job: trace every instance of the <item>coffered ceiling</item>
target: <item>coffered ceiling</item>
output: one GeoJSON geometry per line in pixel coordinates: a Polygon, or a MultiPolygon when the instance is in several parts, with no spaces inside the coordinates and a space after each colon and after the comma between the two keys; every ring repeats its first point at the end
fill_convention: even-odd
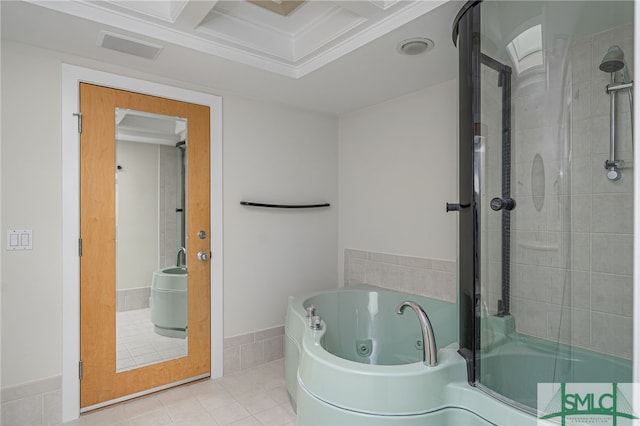
{"type": "Polygon", "coordinates": [[[276,0],[182,0],[140,1],[125,0],[69,1],[32,0],[37,5],[127,30],[134,28],[137,33],[157,40],[171,42],[207,53],[295,78],[303,76],[384,34],[437,7],[442,1],[357,0],[335,1],[321,0],[296,1],[276,0]]]}
{"type": "Polygon", "coordinates": [[[159,0],[93,0],[5,0],[0,1],[3,39],[61,51],[79,57],[125,67],[214,89],[330,113],[340,113],[424,88],[456,76],[455,49],[451,41],[451,23],[462,2],[457,0],[294,0],[159,0]],[[406,57],[397,52],[397,44],[410,37],[426,37],[435,41],[435,48],[427,54],[406,57]]]}

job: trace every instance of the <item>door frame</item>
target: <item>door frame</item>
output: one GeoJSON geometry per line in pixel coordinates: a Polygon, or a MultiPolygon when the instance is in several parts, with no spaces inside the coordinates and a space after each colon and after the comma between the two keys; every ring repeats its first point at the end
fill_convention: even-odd
{"type": "Polygon", "coordinates": [[[79,112],[79,86],[82,82],[203,105],[210,107],[211,203],[211,251],[211,378],[221,377],[223,373],[223,269],[222,200],[222,98],[218,96],[66,64],[62,64],[61,101],[62,159],[62,311],[62,422],[78,419],[80,412],[80,389],[79,372],[80,350],[80,264],[78,243],[80,236],[80,163],[78,121],[73,114],[79,112]]]}

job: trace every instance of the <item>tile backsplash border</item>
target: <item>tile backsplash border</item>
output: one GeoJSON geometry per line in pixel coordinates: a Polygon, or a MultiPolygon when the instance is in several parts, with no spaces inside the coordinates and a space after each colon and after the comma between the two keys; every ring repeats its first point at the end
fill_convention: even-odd
{"type": "MultiPolygon", "coordinates": [[[[0,425],[14,425],[29,424],[50,426],[62,424],[62,375],[29,383],[0,389],[1,401],[0,410],[1,414],[0,425]]],[[[224,339],[224,376],[245,370],[280,359],[284,357],[284,325],[224,339]]]]}
{"type": "Polygon", "coordinates": [[[149,308],[150,306],[150,301],[151,287],[141,287],[137,288],[116,290],[116,311],[119,312],[149,308]]]}
{"type": "Polygon", "coordinates": [[[389,289],[455,303],[457,302],[457,261],[452,261],[390,254],[351,249],[345,249],[344,276],[345,286],[361,284],[369,284],[389,289]]]}
{"type": "Polygon", "coordinates": [[[224,376],[237,372],[249,369],[284,357],[284,325],[236,336],[230,337],[224,339],[224,344],[223,361],[224,359],[223,372],[224,376]]]}
{"type": "Polygon", "coordinates": [[[62,375],[49,378],[20,385],[2,388],[0,412],[1,412],[0,424],[7,425],[21,425],[28,424],[48,426],[62,424],[62,375]]]}

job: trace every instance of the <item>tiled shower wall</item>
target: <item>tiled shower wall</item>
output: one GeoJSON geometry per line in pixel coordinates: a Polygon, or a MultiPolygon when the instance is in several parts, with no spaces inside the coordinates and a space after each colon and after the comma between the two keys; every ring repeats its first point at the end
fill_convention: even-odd
{"type": "Polygon", "coordinates": [[[361,284],[368,284],[399,291],[451,302],[457,302],[456,262],[416,257],[372,252],[350,249],[345,249],[345,286],[361,284]]]}
{"type": "Polygon", "coordinates": [[[176,264],[177,252],[180,247],[180,224],[181,214],[175,211],[180,206],[181,182],[181,154],[178,148],[167,146],[159,146],[159,242],[159,263],[161,268],[176,264]]]}
{"type": "MultiPolygon", "coordinates": [[[[625,169],[619,182],[608,180],[603,165],[609,154],[609,97],[605,90],[611,76],[597,69],[609,46],[617,44],[625,51],[627,67],[633,63],[633,25],[628,25],[573,40],[560,40],[544,52],[548,72],[545,79],[535,82],[514,76],[513,99],[513,195],[518,204],[512,215],[512,266],[511,309],[519,332],[551,340],[557,340],[596,351],[631,359],[632,354],[632,333],[633,169],[625,169]],[[544,171],[532,167],[536,153],[543,159],[544,171]],[[545,184],[543,193],[532,191],[536,179],[545,184]],[[571,98],[571,105],[562,105],[562,99],[571,98]]],[[[499,214],[487,219],[488,234],[489,287],[489,306],[492,311],[499,294],[500,277],[499,214]]],[[[618,159],[632,161],[630,109],[626,91],[618,95],[618,159]]]]}

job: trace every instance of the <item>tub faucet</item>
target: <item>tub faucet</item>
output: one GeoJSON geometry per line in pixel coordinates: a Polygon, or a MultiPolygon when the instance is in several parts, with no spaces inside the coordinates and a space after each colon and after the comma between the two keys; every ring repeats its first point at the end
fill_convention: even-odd
{"type": "Polygon", "coordinates": [[[419,320],[422,332],[423,340],[423,361],[424,365],[433,367],[437,365],[437,349],[433,329],[429,319],[426,313],[418,303],[411,301],[403,301],[396,309],[396,313],[402,315],[407,306],[414,310],[419,320]]]}
{"type": "Polygon", "coordinates": [[[186,266],[186,250],[184,247],[180,247],[177,254],[176,266],[178,267],[182,266],[186,266]]]}

